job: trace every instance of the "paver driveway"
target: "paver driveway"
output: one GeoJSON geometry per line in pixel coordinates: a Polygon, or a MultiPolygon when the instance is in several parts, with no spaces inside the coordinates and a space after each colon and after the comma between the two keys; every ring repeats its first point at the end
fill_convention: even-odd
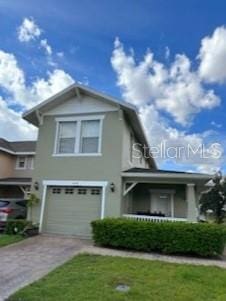
{"type": "Polygon", "coordinates": [[[3,300],[20,288],[37,280],[78,253],[84,247],[90,244],[88,241],[83,241],[78,239],[58,236],[50,236],[42,235],[36,237],[30,238],[16,244],[6,247],[0,248],[0,301],[3,300]]]}

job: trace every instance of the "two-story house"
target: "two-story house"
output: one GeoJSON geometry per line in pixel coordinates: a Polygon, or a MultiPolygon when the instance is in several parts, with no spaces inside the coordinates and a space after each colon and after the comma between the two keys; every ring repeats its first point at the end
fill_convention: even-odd
{"type": "Polygon", "coordinates": [[[41,232],[75,235],[86,237],[90,235],[90,222],[96,219],[111,216],[118,217],[123,215],[129,218],[152,220],[186,220],[195,221],[197,217],[197,199],[200,192],[211,176],[200,174],[159,170],[151,156],[147,156],[138,151],[141,147],[150,148],[135,107],[127,103],[119,101],[113,98],[78,84],[73,85],[38,105],[24,114],[23,118],[39,128],[39,132],[36,151],[35,169],[33,173],[33,184],[34,190],[41,200],[35,211],[35,221],[39,223],[41,232]]]}
{"type": "Polygon", "coordinates": [[[11,142],[4,139],[0,137],[0,198],[24,198],[30,190],[31,186],[32,177],[32,173],[34,165],[34,160],[36,144],[36,141],[15,141],[11,142]]]}

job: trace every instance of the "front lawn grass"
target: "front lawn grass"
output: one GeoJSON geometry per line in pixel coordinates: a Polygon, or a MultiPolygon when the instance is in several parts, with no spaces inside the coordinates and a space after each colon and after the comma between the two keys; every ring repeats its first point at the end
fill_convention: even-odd
{"type": "Polygon", "coordinates": [[[0,247],[2,247],[18,242],[22,240],[23,239],[25,239],[20,235],[12,235],[0,234],[0,247]]]}
{"type": "Polygon", "coordinates": [[[19,291],[7,300],[14,301],[87,301],[91,300],[106,301],[140,301],[150,300],[157,301],[212,301],[226,301],[226,270],[215,267],[211,267],[183,265],[136,259],[105,256],[89,255],[84,254],[75,257],[70,261],[58,268],[42,279],[31,285],[19,291]],[[125,284],[131,287],[130,292],[119,292],[114,289],[119,284],[125,284]]]}

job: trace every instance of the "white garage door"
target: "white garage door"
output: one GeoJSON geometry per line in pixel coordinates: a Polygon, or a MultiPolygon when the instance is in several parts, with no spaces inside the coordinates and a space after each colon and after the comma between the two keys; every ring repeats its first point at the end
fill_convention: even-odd
{"type": "Polygon", "coordinates": [[[90,221],[100,218],[101,206],[101,188],[85,187],[62,187],[49,187],[47,191],[45,211],[44,217],[43,232],[73,235],[84,237],[90,236],[91,232],[90,221]]]}

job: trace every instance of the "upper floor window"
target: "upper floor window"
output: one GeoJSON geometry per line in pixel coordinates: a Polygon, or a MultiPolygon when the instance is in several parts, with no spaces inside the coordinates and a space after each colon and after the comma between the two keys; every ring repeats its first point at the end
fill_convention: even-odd
{"type": "Polygon", "coordinates": [[[102,120],[104,118],[99,118],[90,119],[83,117],[75,119],[70,118],[63,120],[60,119],[58,122],[55,146],[55,154],[63,154],[67,155],[67,154],[71,155],[75,154],[96,154],[100,153],[102,120]]]}
{"type": "Polygon", "coordinates": [[[27,163],[27,157],[25,156],[18,156],[16,162],[16,169],[26,169],[27,165],[26,167],[27,163]]]}
{"type": "Polygon", "coordinates": [[[77,122],[60,122],[59,125],[58,144],[58,153],[73,153],[75,152],[76,138],[76,132],[77,122]]]}
{"type": "Polygon", "coordinates": [[[34,168],[34,157],[33,156],[29,156],[27,157],[27,161],[26,165],[27,169],[33,170],[34,168]]]}
{"type": "Polygon", "coordinates": [[[28,169],[32,170],[34,167],[34,157],[32,156],[28,156],[30,155],[26,156],[18,155],[16,159],[16,162],[15,169],[28,169]]]}
{"type": "Polygon", "coordinates": [[[80,152],[83,153],[97,153],[98,151],[99,144],[100,120],[85,120],[87,121],[82,121],[81,126],[81,135],[80,152]]]}

